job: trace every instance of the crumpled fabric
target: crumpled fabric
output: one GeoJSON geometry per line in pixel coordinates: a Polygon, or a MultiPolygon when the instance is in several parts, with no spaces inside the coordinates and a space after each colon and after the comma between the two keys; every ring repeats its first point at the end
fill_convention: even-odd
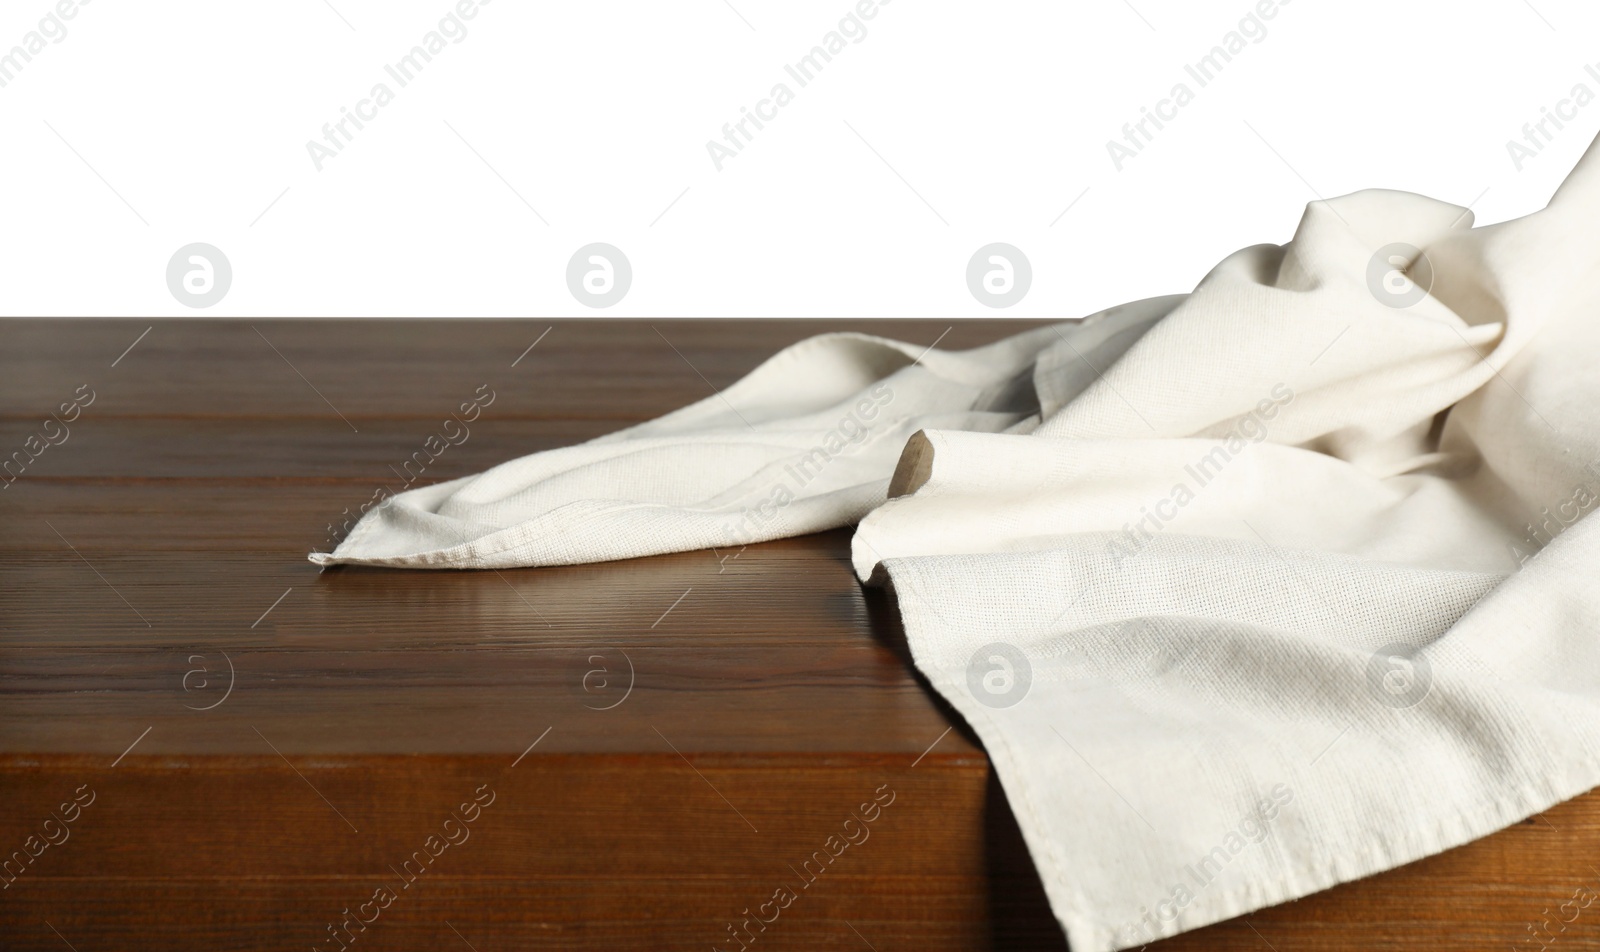
{"type": "Polygon", "coordinates": [[[1248,247],[1223,260],[1190,295],[1146,300],[955,353],[858,334],[823,334],[782,351],[722,394],[599,440],[516,459],[479,475],[408,491],[370,512],[322,563],[467,568],[570,564],[761,541],[859,522],[852,557],[862,580],[894,588],[916,666],[977,732],[991,756],[1060,924],[1079,952],[1129,948],[1413,861],[1491,833],[1600,784],[1600,523],[1588,518],[1600,491],[1600,145],[1593,146],[1546,208],[1518,220],[1473,228],[1471,210],[1411,194],[1377,189],[1310,204],[1289,244],[1248,247]]]}

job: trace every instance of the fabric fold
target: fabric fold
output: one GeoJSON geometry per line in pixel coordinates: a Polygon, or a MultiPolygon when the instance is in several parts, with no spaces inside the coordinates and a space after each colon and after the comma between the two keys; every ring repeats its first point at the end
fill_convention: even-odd
{"type": "MultiPolygon", "coordinates": [[[[1062,346],[1109,365],[1179,299],[1170,297],[1115,308],[1087,320],[1041,328],[969,351],[949,352],[856,333],[825,334],[791,345],[721,393],[649,422],[578,445],[525,456],[476,475],[398,493],[368,511],[333,552],[309,555],[318,565],[355,564],[418,568],[494,568],[572,564],[753,543],[852,524],[881,502],[896,462],[909,435],[929,427],[978,432],[1027,432],[1037,425],[1041,410],[1035,370],[1040,354],[1062,346]]],[[[1057,359],[1049,375],[1049,399],[1061,402],[1086,385],[1092,370],[1057,359]]]]}
{"type": "Polygon", "coordinates": [[[365,515],[347,540],[314,562],[451,568],[562,564],[747,543],[859,522],[851,553],[859,577],[896,593],[915,665],[976,731],[991,756],[1059,921],[1078,952],[1127,949],[1465,844],[1600,784],[1600,522],[1587,518],[1600,499],[1600,142],[1540,212],[1477,228],[1467,207],[1378,189],[1310,204],[1289,244],[1248,247],[1221,261],[1189,295],[1149,299],[956,353],[857,334],[827,334],[789,347],[719,395],[590,443],[519,458],[476,476],[402,493],[365,515]]]}

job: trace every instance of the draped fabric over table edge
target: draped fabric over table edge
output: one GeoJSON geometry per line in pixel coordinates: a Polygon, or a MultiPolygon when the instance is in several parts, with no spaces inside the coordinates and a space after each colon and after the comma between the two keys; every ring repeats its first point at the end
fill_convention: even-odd
{"type": "Polygon", "coordinates": [[[465,569],[572,564],[767,540],[859,522],[852,558],[863,581],[894,587],[916,665],[976,730],[994,762],[1057,916],[1079,952],[1127,948],[1368,875],[1481,837],[1600,784],[1600,523],[1584,518],[1600,496],[1600,146],[1593,146],[1546,208],[1518,220],[1474,228],[1468,208],[1381,189],[1310,204],[1289,244],[1247,247],[1222,261],[1190,295],[1144,300],[958,353],[854,333],[820,335],[785,349],[715,397],[585,444],[523,456],[477,475],[406,491],[370,509],[334,552],[311,554],[316,563],[465,569]]]}

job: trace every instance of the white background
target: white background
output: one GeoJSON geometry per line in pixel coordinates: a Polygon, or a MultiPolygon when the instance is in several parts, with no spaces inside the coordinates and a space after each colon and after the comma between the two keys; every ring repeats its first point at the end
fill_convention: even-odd
{"type": "MultiPolygon", "coordinates": [[[[496,0],[319,173],[305,147],[367,91],[454,6],[454,0],[300,0],[263,3],[92,1],[0,93],[0,310],[13,315],[974,316],[1075,317],[1131,299],[1188,290],[1224,255],[1244,245],[1288,240],[1307,201],[1369,187],[1403,188],[1474,207],[1482,224],[1539,208],[1600,127],[1600,103],[1590,105],[1519,172],[1505,146],[1581,81],[1600,94],[1584,64],[1600,64],[1600,9],[1580,0],[1293,1],[1204,89],[1183,73],[1254,8],[1253,0],[948,3],[896,0],[805,89],[783,73],[851,11],[855,0],[746,0],[565,4],[496,0]],[[1025,299],[1003,312],[980,305],[965,285],[966,261],[982,244],[1014,243],[1032,259],[1034,282],[1025,299]],[[564,280],[568,257],[594,240],[621,247],[635,272],[628,296],[603,312],[578,305],[564,280]],[[235,272],[228,296],[204,312],[179,305],[164,280],[168,258],[191,241],[220,246],[235,272]],[[1119,173],[1105,146],[1181,80],[1196,99],[1119,173]],[[796,99],[718,172],[705,145],[782,80],[796,99]]],[[[0,52],[25,39],[55,0],[4,0],[0,52]]]]}

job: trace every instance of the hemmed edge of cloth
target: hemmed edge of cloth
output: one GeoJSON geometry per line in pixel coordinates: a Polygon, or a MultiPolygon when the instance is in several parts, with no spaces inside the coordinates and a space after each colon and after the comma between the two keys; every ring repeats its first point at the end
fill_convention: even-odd
{"type": "Polygon", "coordinates": [[[1027,811],[1018,823],[1056,917],[1074,952],[1118,952],[1195,930],[1394,869],[1492,835],[1516,823],[1600,787],[1600,751],[1585,763],[1568,764],[1557,778],[1539,777],[1521,782],[1506,798],[1483,801],[1448,817],[1440,817],[1432,829],[1408,831],[1408,836],[1366,836],[1353,844],[1358,850],[1316,868],[1292,867],[1275,877],[1256,881],[1243,888],[1213,890],[1197,896],[1171,921],[1152,917],[1158,926],[1154,933],[1130,943],[1117,938],[1117,930],[1124,925],[1095,915],[1087,901],[1072,888],[1072,864],[1057,852],[1059,845],[1033,832],[1045,829],[1028,784],[1019,780],[1024,774],[1003,730],[972,707],[965,687],[923,664],[923,627],[926,621],[923,595],[908,575],[896,576],[897,557],[875,563],[873,570],[894,593],[915,665],[976,733],[989,755],[1012,810],[1027,811]]]}

